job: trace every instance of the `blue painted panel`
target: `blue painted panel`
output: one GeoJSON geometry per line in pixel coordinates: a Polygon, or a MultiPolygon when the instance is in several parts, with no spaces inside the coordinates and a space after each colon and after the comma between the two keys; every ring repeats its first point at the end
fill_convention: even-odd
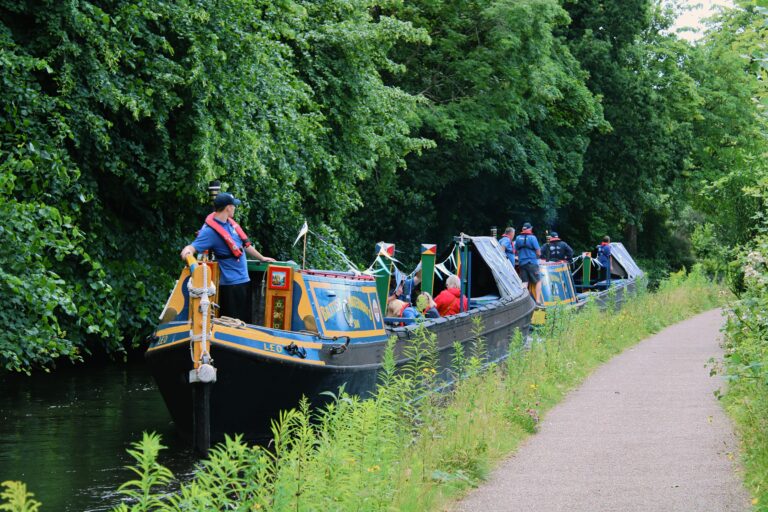
{"type": "Polygon", "coordinates": [[[321,334],[334,336],[341,333],[356,337],[369,337],[375,333],[371,331],[383,331],[383,319],[379,305],[374,282],[322,276],[305,275],[304,278],[309,290],[309,296],[313,311],[317,321],[317,326],[321,334]]]}
{"type": "Polygon", "coordinates": [[[540,272],[542,280],[542,300],[545,305],[552,305],[560,303],[574,303],[577,299],[575,289],[568,265],[563,261],[558,263],[549,263],[540,265],[540,272]]]}

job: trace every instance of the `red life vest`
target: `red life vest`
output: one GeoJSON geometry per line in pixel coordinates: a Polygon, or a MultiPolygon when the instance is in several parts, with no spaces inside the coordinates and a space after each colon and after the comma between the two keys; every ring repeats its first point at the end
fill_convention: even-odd
{"type": "MultiPolygon", "coordinates": [[[[215,218],[215,213],[211,213],[205,218],[205,223],[220,236],[228,247],[235,258],[239,258],[242,254],[243,251],[238,247],[228,232],[215,218]]],[[[232,226],[243,243],[243,247],[247,249],[251,244],[246,234],[239,225],[232,218],[228,218],[228,222],[232,226]]]]}
{"type": "Polygon", "coordinates": [[[519,233],[522,235],[532,235],[532,229],[524,229],[519,233]]]}

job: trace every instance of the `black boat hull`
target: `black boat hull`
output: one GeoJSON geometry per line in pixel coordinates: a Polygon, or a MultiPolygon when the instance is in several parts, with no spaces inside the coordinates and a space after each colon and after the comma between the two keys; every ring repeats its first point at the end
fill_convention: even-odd
{"type": "MultiPolygon", "coordinates": [[[[214,326],[211,350],[217,372],[217,381],[210,385],[210,425],[212,441],[222,440],[225,434],[242,434],[249,439],[260,439],[270,435],[271,422],[279,417],[279,411],[295,407],[304,395],[315,406],[320,406],[331,399],[325,392],[337,393],[342,385],[347,393],[365,397],[375,390],[386,347],[386,341],[352,343],[347,350],[338,353],[339,342],[325,344],[313,354],[314,358],[277,358],[267,353],[257,352],[231,342],[222,342],[217,339],[217,327],[214,326]]],[[[439,377],[444,383],[451,377],[448,371],[454,356],[454,342],[459,341],[466,351],[475,338],[473,318],[481,318],[488,361],[503,360],[509,353],[510,344],[518,330],[523,338],[527,336],[534,304],[526,293],[514,299],[508,299],[461,314],[426,322],[423,326],[437,336],[438,366],[439,377]]],[[[187,437],[192,435],[193,388],[203,384],[189,384],[189,374],[192,367],[188,344],[183,339],[171,346],[147,352],[146,358],[166,404],[179,431],[187,437]]],[[[398,367],[407,364],[407,347],[417,335],[418,325],[386,329],[388,334],[396,337],[395,357],[398,367]]]]}

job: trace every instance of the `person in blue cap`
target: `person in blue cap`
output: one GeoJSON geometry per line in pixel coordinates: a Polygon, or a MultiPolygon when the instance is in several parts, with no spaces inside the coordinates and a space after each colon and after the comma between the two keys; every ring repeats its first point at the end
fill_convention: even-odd
{"type": "Polygon", "coordinates": [[[558,233],[552,230],[548,243],[542,248],[542,258],[546,261],[550,262],[565,261],[570,265],[572,264],[573,254],[573,249],[565,242],[560,239],[558,233]]]}
{"type": "Polygon", "coordinates": [[[247,323],[251,323],[251,306],[246,254],[259,261],[274,262],[274,258],[266,257],[253,247],[244,231],[233,219],[236,207],[242,202],[229,193],[219,193],[214,200],[214,212],[209,215],[194,241],[183,248],[180,255],[184,262],[187,257],[203,251],[211,251],[219,263],[220,277],[218,291],[218,300],[221,315],[237,318],[247,323]]]}
{"type": "Polygon", "coordinates": [[[538,260],[541,255],[540,247],[537,238],[532,232],[532,225],[528,222],[524,223],[520,234],[515,238],[515,249],[518,256],[519,270],[519,274],[524,286],[527,287],[529,282],[535,284],[535,291],[531,294],[538,305],[541,294],[541,285],[538,260]]]}

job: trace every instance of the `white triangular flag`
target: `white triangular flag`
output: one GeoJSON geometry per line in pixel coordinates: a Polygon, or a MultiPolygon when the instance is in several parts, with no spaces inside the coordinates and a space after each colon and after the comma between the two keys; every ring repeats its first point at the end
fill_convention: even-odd
{"type": "Polygon", "coordinates": [[[293,245],[294,246],[297,244],[300,239],[308,233],[308,225],[306,221],[305,221],[293,245]]]}

